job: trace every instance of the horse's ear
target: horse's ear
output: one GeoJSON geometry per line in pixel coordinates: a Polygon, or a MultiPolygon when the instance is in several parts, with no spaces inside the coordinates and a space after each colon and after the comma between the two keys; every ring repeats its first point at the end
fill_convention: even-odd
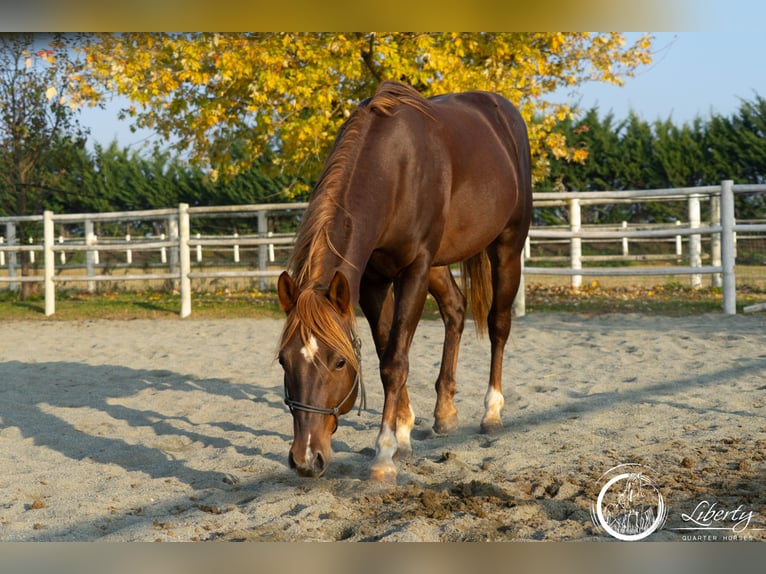
{"type": "Polygon", "coordinates": [[[330,301],[342,315],[349,311],[351,304],[351,297],[349,284],[344,274],[340,271],[337,270],[328,288],[327,296],[330,301]]]}
{"type": "Polygon", "coordinates": [[[278,296],[281,308],[287,314],[294,306],[298,295],[296,286],[294,282],[287,272],[283,271],[279,277],[278,282],[278,296]]]}

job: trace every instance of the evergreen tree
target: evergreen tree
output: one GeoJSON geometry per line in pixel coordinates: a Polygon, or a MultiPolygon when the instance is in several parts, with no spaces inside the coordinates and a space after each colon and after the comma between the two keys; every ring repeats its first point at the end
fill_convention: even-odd
{"type": "MultiPolygon", "coordinates": [[[[743,101],[738,112],[729,117],[713,114],[707,121],[698,117],[678,127],[670,118],[649,123],[631,112],[626,120],[616,122],[612,113],[600,117],[597,107],[587,110],[579,119],[562,121],[557,128],[575,148],[586,149],[589,157],[579,164],[560,157],[551,161],[550,178],[536,184],[536,191],[564,190],[570,191],[648,189],[718,185],[723,179],[732,179],[737,183],[766,183],[766,99],[756,95],[752,101],[743,101]]],[[[633,205],[630,209],[626,204],[592,206],[583,210],[583,221],[588,222],[618,222],[624,219],[649,222],[683,220],[688,216],[684,202],[653,202],[633,205]]],[[[766,210],[766,199],[762,194],[737,197],[737,213],[744,218],[762,218],[766,210]]],[[[536,213],[538,223],[563,223],[566,219],[565,211],[547,208],[536,213]]]]}

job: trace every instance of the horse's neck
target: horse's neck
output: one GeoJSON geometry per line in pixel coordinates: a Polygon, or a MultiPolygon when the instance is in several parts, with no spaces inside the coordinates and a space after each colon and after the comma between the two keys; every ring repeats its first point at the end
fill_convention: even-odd
{"type": "Polygon", "coordinates": [[[312,265],[316,266],[309,283],[304,287],[319,288],[327,288],[338,271],[343,273],[349,285],[351,292],[351,301],[354,306],[358,303],[361,278],[368,258],[361,260],[352,260],[353,254],[349,252],[345,253],[339,249],[337,253],[331,252],[324,253],[318,261],[313,261],[312,265]]]}
{"type": "Polygon", "coordinates": [[[358,303],[360,282],[367,264],[375,247],[377,230],[370,227],[371,223],[368,211],[377,212],[383,206],[374,204],[382,199],[369,195],[364,185],[354,185],[353,175],[357,154],[369,124],[358,120],[354,125],[355,133],[348,132],[345,139],[350,138],[337,152],[333,151],[334,163],[324,177],[321,190],[315,200],[320,204],[312,213],[315,227],[313,241],[327,242],[327,245],[314,243],[309,252],[310,277],[314,286],[329,284],[337,271],[343,272],[351,289],[353,304],[358,303]],[[348,141],[355,145],[350,148],[348,141]]]}

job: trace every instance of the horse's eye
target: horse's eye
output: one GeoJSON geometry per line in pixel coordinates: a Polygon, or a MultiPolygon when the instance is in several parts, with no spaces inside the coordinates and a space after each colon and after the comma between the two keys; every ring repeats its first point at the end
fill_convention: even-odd
{"type": "Polygon", "coordinates": [[[340,359],[336,362],[335,366],[336,370],[339,370],[343,368],[346,364],[346,360],[344,359],[340,359]]]}

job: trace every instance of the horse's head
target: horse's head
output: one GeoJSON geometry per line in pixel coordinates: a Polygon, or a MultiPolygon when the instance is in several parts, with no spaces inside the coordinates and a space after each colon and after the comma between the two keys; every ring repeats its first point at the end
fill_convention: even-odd
{"type": "Polygon", "coordinates": [[[362,384],[359,348],[348,282],[342,273],[336,272],[329,286],[300,290],[285,271],[278,279],[278,292],[280,304],[287,317],[280,345],[279,361],[283,368],[285,401],[293,416],[294,438],[289,454],[289,464],[300,476],[321,476],[327,469],[331,454],[331,437],[338,425],[338,417],[352,409],[362,384]]]}

